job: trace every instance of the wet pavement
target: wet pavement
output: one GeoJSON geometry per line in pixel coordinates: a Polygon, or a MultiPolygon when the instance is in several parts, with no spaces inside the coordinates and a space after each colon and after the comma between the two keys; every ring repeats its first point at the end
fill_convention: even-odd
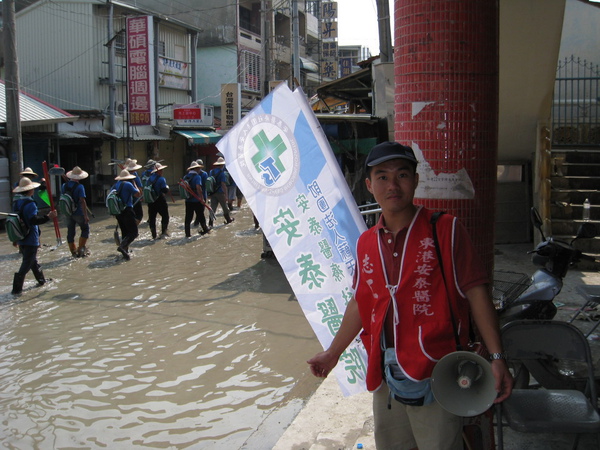
{"type": "Polygon", "coordinates": [[[280,268],[275,259],[262,259],[263,241],[261,232],[254,229],[251,212],[246,206],[233,213],[236,221],[226,227],[220,214],[211,234],[185,239],[183,228],[184,203],[170,203],[170,238],[153,242],[147,224],[141,225],[139,238],[131,245],[131,261],[124,261],[114,242],[115,219],[106,215],[104,206],[94,207],[96,218],[91,220],[90,257],[73,259],[66,244],[57,247],[52,223],[43,224],[42,247],[38,255],[45,275],[53,280],[40,288],[29,273],[21,297],[11,296],[12,274],[20,265],[20,256],[2,232],[0,236],[0,446],[10,448],[208,448],[212,449],[271,448],[320,382],[310,375],[305,359],[321,349],[280,268]]]}

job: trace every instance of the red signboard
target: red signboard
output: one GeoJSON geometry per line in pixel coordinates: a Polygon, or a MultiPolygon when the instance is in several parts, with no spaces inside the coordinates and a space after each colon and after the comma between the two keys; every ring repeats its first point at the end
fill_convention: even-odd
{"type": "Polygon", "coordinates": [[[152,20],[151,16],[127,17],[127,77],[129,101],[128,114],[128,121],[130,126],[147,125],[155,125],[154,108],[154,70],[152,20]]]}
{"type": "Polygon", "coordinates": [[[200,105],[190,105],[183,107],[177,107],[173,109],[173,115],[175,120],[201,120],[202,118],[201,110],[200,105]]]}

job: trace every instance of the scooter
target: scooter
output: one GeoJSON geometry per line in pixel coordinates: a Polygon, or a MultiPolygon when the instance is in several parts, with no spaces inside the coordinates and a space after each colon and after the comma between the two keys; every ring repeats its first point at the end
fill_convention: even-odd
{"type": "Polygon", "coordinates": [[[528,279],[526,275],[497,271],[494,275],[494,285],[493,296],[501,326],[511,321],[522,319],[528,319],[551,320],[556,315],[557,309],[552,300],[561,292],[564,278],[572,265],[582,260],[595,261],[593,257],[586,255],[572,245],[579,239],[590,239],[596,237],[596,229],[594,224],[585,221],[580,227],[575,238],[569,243],[544,236],[541,219],[536,209],[531,208],[531,219],[533,224],[539,231],[543,240],[529,253],[533,253],[532,263],[540,268],[528,279]]]}
{"type": "MultiPolygon", "coordinates": [[[[532,263],[540,268],[528,279],[523,275],[521,279],[505,280],[510,273],[499,271],[495,273],[493,296],[501,327],[510,321],[526,319],[552,320],[558,311],[553,300],[560,292],[563,286],[563,280],[572,265],[582,260],[595,261],[595,258],[585,254],[573,246],[575,240],[595,238],[597,232],[595,225],[589,222],[582,223],[574,239],[567,242],[544,236],[541,219],[536,209],[531,209],[531,221],[541,234],[542,240],[531,253],[533,253],[532,263]]],[[[578,389],[584,380],[577,380],[573,370],[564,371],[560,361],[548,361],[543,363],[530,362],[512,367],[515,380],[515,387],[524,388],[529,385],[530,374],[541,385],[546,388],[567,388],[578,389]]]]}

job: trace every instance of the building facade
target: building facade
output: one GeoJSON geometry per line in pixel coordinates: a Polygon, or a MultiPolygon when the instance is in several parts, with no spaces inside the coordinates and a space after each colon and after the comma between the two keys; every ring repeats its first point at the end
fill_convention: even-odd
{"type": "Polygon", "coordinates": [[[165,174],[169,183],[177,183],[192,155],[187,155],[189,139],[180,135],[173,117],[174,106],[195,103],[196,81],[195,46],[199,30],[162,15],[130,6],[124,3],[89,0],[59,1],[39,1],[17,12],[17,35],[20,77],[22,90],[79,117],[76,121],[38,129],[28,128],[23,137],[24,165],[36,167],[44,160],[63,166],[68,170],[77,164],[90,173],[87,189],[93,201],[103,201],[106,191],[113,183],[118,164],[109,165],[129,157],[144,163],[150,158],[163,161],[168,167],[165,174]]]}

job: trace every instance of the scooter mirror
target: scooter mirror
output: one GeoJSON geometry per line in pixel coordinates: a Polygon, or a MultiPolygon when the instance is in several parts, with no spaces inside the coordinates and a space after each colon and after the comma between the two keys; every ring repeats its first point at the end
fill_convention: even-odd
{"type": "Polygon", "coordinates": [[[530,218],[533,225],[536,228],[543,234],[541,227],[542,227],[542,220],[536,208],[532,206],[530,213],[530,218]]]}
{"type": "Polygon", "coordinates": [[[590,239],[596,237],[597,235],[597,230],[595,224],[594,224],[590,222],[585,222],[580,225],[580,226],[577,232],[576,239],[582,238],[586,239],[590,239]]]}

